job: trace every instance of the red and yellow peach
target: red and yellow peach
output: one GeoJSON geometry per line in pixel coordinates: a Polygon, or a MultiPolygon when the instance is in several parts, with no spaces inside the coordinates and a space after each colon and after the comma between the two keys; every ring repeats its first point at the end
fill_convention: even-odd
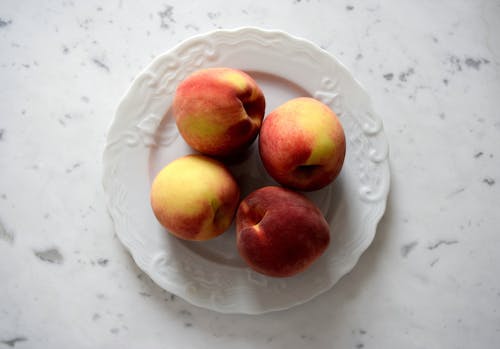
{"type": "Polygon", "coordinates": [[[265,99],[262,91],[252,77],[242,71],[229,68],[208,68],[197,71],[183,80],[177,88],[173,104],[173,112],[179,132],[187,143],[194,149],[206,155],[219,156],[228,156],[242,151],[254,141],[260,129],[265,110],[265,99]]]}
{"type": "Polygon", "coordinates": [[[344,130],[336,115],[328,106],[313,98],[304,97],[291,100],[280,106],[273,111],[264,119],[259,138],[259,150],[262,161],[269,174],[279,183],[287,187],[307,191],[320,189],[332,182],[338,175],[343,165],[346,149],[344,130]]]}

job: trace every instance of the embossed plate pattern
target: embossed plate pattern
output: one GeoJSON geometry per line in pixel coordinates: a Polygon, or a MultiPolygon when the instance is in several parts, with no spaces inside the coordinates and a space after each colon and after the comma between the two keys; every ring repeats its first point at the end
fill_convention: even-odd
{"type": "MultiPolygon", "coordinates": [[[[103,160],[103,183],[108,207],[117,235],[130,252],[138,266],[160,286],[196,305],[225,313],[249,313],[254,314],[284,309],[307,301],[332,287],[339,279],[353,268],[362,253],[373,240],[377,224],[384,212],[390,182],[389,177],[388,146],[380,119],[373,111],[368,95],[342,64],[329,54],[308,41],[293,37],[281,31],[267,31],[255,28],[243,28],[234,30],[220,30],[190,38],[154,60],[135,80],[119,104],[109,130],[103,160]],[[222,236],[208,242],[200,243],[181,241],[168,234],[157,222],[150,208],[149,190],[152,179],[161,168],[173,159],[192,152],[179,135],[169,110],[177,84],[194,70],[214,66],[226,66],[244,70],[252,74],[265,92],[268,112],[291,97],[310,95],[329,105],[338,115],[345,129],[347,140],[347,155],[341,175],[329,187],[307,194],[323,211],[331,227],[332,239],[327,252],[307,271],[294,277],[282,279],[270,278],[256,273],[244,265],[236,252],[234,226],[222,236]]],[[[262,167],[254,144],[245,159],[231,166],[231,170],[242,183],[243,196],[261,186],[274,183],[262,167]]]]}

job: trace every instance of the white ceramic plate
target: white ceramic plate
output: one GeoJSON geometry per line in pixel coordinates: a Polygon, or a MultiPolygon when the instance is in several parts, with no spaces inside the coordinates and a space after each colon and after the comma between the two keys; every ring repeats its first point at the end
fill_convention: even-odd
{"type": "MultiPolygon", "coordinates": [[[[388,146],[383,130],[381,121],[373,111],[368,95],[342,64],[329,54],[308,41],[293,37],[281,31],[267,31],[255,28],[242,28],[234,30],[220,30],[190,38],[154,60],[134,81],[119,105],[109,131],[103,159],[104,166],[103,183],[108,206],[118,237],[130,252],[139,267],[151,277],[158,285],[196,305],[225,313],[261,313],[289,308],[307,301],[332,287],[339,279],[353,268],[362,253],[373,240],[377,224],[384,212],[389,186],[388,146]],[[321,208],[331,226],[331,243],[326,252],[304,273],[288,278],[272,278],[261,275],[246,267],[236,251],[234,224],[226,234],[207,242],[186,242],[171,236],[159,225],[150,208],[149,193],[151,181],[160,169],[174,159],[192,152],[179,135],[169,109],[178,83],[195,70],[214,66],[227,66],[247,71],[254,77],[264,91],[267,103],[266,114],[290,98],[307,95],[312,96],[326,103],[338,114],[345,129],[347,141],[347,155],[341,175],[330,186],[307,195],[321,208]]],[[[243,182],[242,197],[260,186],[276,183],[266,174],[259,160],[256,142],[246,158],[230,167],[236,177],[243,182]]]]}

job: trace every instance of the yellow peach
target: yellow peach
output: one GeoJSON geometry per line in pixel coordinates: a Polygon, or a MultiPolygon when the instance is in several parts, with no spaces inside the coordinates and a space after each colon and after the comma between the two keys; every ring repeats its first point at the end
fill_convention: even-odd
{"type": "Polygon", "coordinates": [[[152,209],[159,222],[171,233],[180,238],[188,240],[206,240],[216,237],[228,229],[231,223],[239,201],[239,187],[229,170],[220,162],[204,155],[188,155],[175,160],[163,168],[155,178],[152,184],[150,196],[152,209]]]}

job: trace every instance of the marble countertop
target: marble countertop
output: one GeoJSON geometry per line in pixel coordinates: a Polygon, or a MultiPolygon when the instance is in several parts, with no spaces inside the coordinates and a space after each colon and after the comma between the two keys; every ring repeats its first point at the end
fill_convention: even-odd
{"type": "Polygon", "coordinates": [[[328,1],[324,0],[254,1],[128,1],[6,1],[0,2],[0,250],[0,348],[402,348],[496,348],[500,342],[500,113],[500,3],[496,1],[328,1]],[[382,120],[390,143],[392,182],[387,210],[372,244],[354,269],[329,291],[307,303],[288,310],[258,316],[221,314],[194,306],[156,286],[136,265],[117,239],[105,205],[101,181],[102,155],[107,129],[117,103],[134,77],[157,55],[190,36],[219,28],[233,28],[248,25],[281,30],[311,40],[340,59],[367,89],[382,120]]]}

